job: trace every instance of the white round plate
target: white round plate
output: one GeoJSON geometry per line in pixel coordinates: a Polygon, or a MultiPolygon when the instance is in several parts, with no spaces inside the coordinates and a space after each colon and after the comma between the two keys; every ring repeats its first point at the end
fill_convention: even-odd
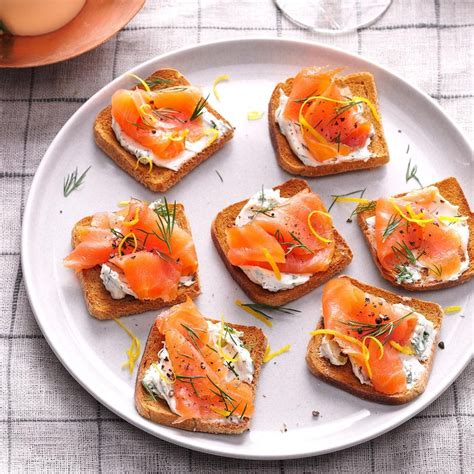
{"type": "MultiPolygon", "coordinates": [[[[467,320],[458,316],[445,316],[441,337],[447,348],[438,351],[426,392],[412,403],[396,407],[366,402],[315,378],[307,370],[304,357],[309,336],[319,317],[321,288],[288,305],[302,311],[296,315],[275,315],[273,329],[262,326],[274,350],[290,342],[291,350],[264,367],[256,397],[256,412],[249,432],[239,436],[224,436],[187,432],[155,424],[139,416],[134,407],[133,394],[135,379],[121,368],[130,339],[113,321],[98,321],[88,315],[78,280],[73,272],[63,267],[62,260],[70,251],[70,232],[76,221],[97,211],[114,210],[118,202],[132,196],[150,200],[159,197],[143,187],[116,166],[94,143],[92,127],[97,112],[108,105],[115,89],[132,87],[132,79],[123,75],[104,87],[77,111],[58,134],[41,162],[32,185],[24,217],[22,248],[23,270],[30,300],[39,325],[58,358],[81,385],[108,408],[139,428],[168,441],[190,448],[223,456],[260,459],[296,458],[335,451],[371,439],[403,423],[437,398],[456,378],[472,357],[471,332],[466,330],[467,320]],[[92,165],[82,188],[63,198],[63,178],[77,167],[80,171],[92,165]],[[319,419],[312,416],[312,410],[320,411],[319,419]]],[[[265,186],[275,186],[291,177],[278,167],[268,133],[267,117],[256,121],[247,121],[247,111],[266,111],[270,94],[276,83],[295,74],[304,65],[344,66],[346,72],[371,71],[376,78],[383,121],[391,157],[390,163],[378,169],[308,180],[311,187],[329,205],[330,195],[367,187],[366,196],[374,198],[411,189],[416,183],[405,184],[405,173],[409,158],[417,165],[419,178],[425,185],[454,174],[468,192],[472,167],[471,149],[461,133],[433,100],[392,73],[370,62],[344,52],[309,42],[269,39],[237,39],[187,48],[150,60],[133,71],[143,78],[161,67],[174,67],[207,91],[218,74],[230,74],[230,80],[219,85],[221,103],[214,104],[236,127],[235,138],[222,150],[199,167],[166,194],[169,199],[184,203],[191,225],[199,257],[202,294],[196,302],[204,314],[219,317],[223,313],[228,321],[257,326],[261,323],[234,305],[235,298],[249,301],[225,269],[210,239],[210,226],[213,218],[223,207],[250,196],[265,186]]],[[[377,272],[356,223],[345,223],[352,205],[340,204],[334,207],[335,223],[354,251],[353,263],[345,270],[348,274],[374,285],[390,288],[377,272]]],[[[452,289],[415,295],[445,305],[457,304],[469,309],[470,294],[466,285],[452,289]]],[[[123,319],[144,344],[156,311],[123,319]]]]}

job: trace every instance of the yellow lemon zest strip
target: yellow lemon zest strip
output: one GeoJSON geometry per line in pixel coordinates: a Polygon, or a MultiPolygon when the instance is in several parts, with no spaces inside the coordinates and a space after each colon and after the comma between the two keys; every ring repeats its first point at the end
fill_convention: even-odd
{"type": "Polygon", "coordinates": [[[249,111],[247,114],[247,119],[250,120],[258,120],[262,118],[264,114],[263,112],[255,111],[249,111]]]}
{"type": "Polygon", "coordinates": [[[126,352],[128,357],[128,361],[124,363],[122,367],[128,367],[130,374],[133,373],[135,363],[138,358],[140,354],[140,341],[133,332],[129,329],[118,319],[114,318],[114,321],[128,334],[131,339],[131,344],[130,348],[126,352]]]}
{"type": "Polygon", "coordinates": [[[216,87],[218,83],[223,82],[221,81],[226,81],[230,79],[230,76],[226,74],[225,75],[221,75],[215,78],[215,79],[213,83],[213,91],[214,95],[219,102],[220,100],[220,96],[218,92],[216,87]]]}
{"type": "Polygon", "coordinates": [[[125,236],[123,238],[120,242],[118,248],[118,252],[119,256],[122,256],[122,248],[126,241],[129,237],[132,237],[134,241],[134,248],[132,252],[133,253],[135,253],[137,249],[138,245],[137,239],[135,234],[132,231],[125,236]]]}
{"type": "Polygon", "coordinates": [[[212,406],[210,406],[210,409],[215,413],[220,415],[224,417],[229,417],[231,414],[231,412],[227,410],[223,409],[220,409],[216,407],[212,406]]]}
{"type": "Polygon", "coordinates": [[[212,135],[206,144],[206,146],[212,145],[211,144],[218,138],[219,134],[219,130],[214,128],[209,128],[204,131],[205,136],[206,135],[212,135]]]}
{"type": "Polygon", "coordinates": [[[134,78],[139,81],[144,88],[147,92],[151,92],[151,90],[147,83],[142,79],[138,76],[132,73],[130,73],[126,74],[130,77],[134,78]]]}
{"type": "Polygon", "coordinates": [[[269,249],[263,248],[262,250],[266,260],[267,260],[271,267],[274,273],[277,280],[281,282],[281,273],[273,257],[268,250],[269,249]]]}
{"type": "Polygon", "coordinates": [[[364,361],[367,371],[367,373],[370,379],[372,378],[372,372],[369,361],[370,354],[366,346],[359,340],[351,336],[346,335],[338,331],[329,329],[318,329],[309,333],[312,335],[332,335],[339,338],[347,341],[356,345],[361,348],[364,361]]]}
{"type": "Polygon", "coordinates": [[[366,199],[362,198],[350,197],[338,197],[340,196],[336,197],[336,202],[353,202],[363,204],[367,204],[371,202],[371,200],[366,199]]]}
{"type": "Polygon", "coordinates": [[[437,219],[441,221],[451,222],[455,223],[456,222],[463,222],[469,219],[468,218],[467,216],[454,217],[448,216],[437,216],[437,219]]]}
{"type": "Polygon", "coordinates": [[[396,342],[392,340],[388,342],[390,343],[390,345],[400,352],[407,355],[411,355],[414,353],[412,349],[410,347],[406,346],[402,346],[396,342]]]}
{"type": "Polygon", "coordinates": [[[137,206],[135,210],[135,215],[133,220],[129,221],[124,221],[123,224],[125,226],[132,226],[136,225],[139,221],[139,214],[140,208],[137,206]]]}
{"type": "Polygon", "coordinates": [[[142,104],[139,108],[138,110],[141,117],[145,124],[150,126],[153,127],[157,124],[158,120],[157,119],[153,114],[152,111],[152,107],[148,104],[142,104]]]}
{"type": "Polygon", "coordinates": [[[324,137],[324,136],[317,132],[315,128],[313,128],[305,118],[303,114],[303,110],[305,105],[310,101],[318,97],[316,96],[314,97],[310,97],[304,101],[299,111],[299,123],[301,128],[306,128],[310,134],[314,136],[318,142],[331,146],[334,146],[328,142],[324,137]]]}
{"type": "Polygon", "coordinates": [[[308,226],[312,234],[319,240],[325,243],[331,243],[332,241],[333,240],[329,239],[323,237],[316,232],[311,223],[311,219],[313,215],[319,214],[324,215],[331,218],[332,220],[332,216],[329,213],[321,211],[316,210],[309,213],[307,219],[308,226]]]}
{"type": "Polygon", "coordinates": [[[148,173],[149,175],[152,171],[153,166],[153,162],[151,158],[149,157],[144,156],[140,156],[137,160],[136,164],[134,168],[135,170],[138,168],[139,164],[147,164],[149,165],[149,169],[148,173]]]}
{"type": "Polygon", "coordinates": [[[377,345],[379,349],[379,360],[383,358],[384,354],[384,348],[382,343],[376,337],[372,336],[365,336],[362,341],[365,346],[365,340],[369,339],[373,340],[377,345]]]}
{"type": "Polygon", "coordinates": [[[380,117],[378,112],[374,104],[368,99],[364,97],[358,96],[353,96],[351,100],[355,102],[359,102],[360,101],[365,103],[369,108],[372,114],[376,121],[380,123],[380,117]]]}
{"type": "Polygon", "coordinates": [[[454,305],[452,306],[448,306],[443,309],[444,313],[453,313],[458,312],[462,310],[462,307],[458,305],[454,305]]]}
{"type": "Polygon", "coordinates": [[[189,129],[186,129],[182,131],[176,136],[172,136],[174,135],[172,134],[168,137],[170,141],[177,142],[182,141],[186,138],[189,133],[189,129]]]}
{"type": "Polygon", "coordinates": [[[235,304],[245,311],[246,312],[253,316],[257,319],[262,322],[269,327],[272,327],[272,322],[267,319],[257,312],[250,308],[244,305],[239,299],[235,300],[235,304]]]}
{"type": "Polygon", "coordinates": [[[270,346],[267,346],[267,349],[264,357],[263,362],[266,363],[273,359],[275,357],[281,355],[281,354],[289,351],[292,345],[288,344],[278,350],[274,352],[270,353],[270,346]]]}
{"type": "Polygon", "coordinates": [[[221,321],[221,327],[219,331],[218,339],[217,343],[217,347],[219,355],[227,362],[235,362],[239,360],[240,356],[240,354],[239,354],[234,358],[229,356],[223,351],[222,347],[222,342],[225,324],[224,317],[222,314],[221,321]]]}
{"type": "Polygon", "coordinates": [[[130,203],[130,201],[119,201],[118,203],[118,207],[125,207],[129,205],[130,203]]]}
{"type": "MultiPolygon", "coordinates": [[[[416,223],[417,224],[422,227],[423,227],[428,223],[433,222],[434,219],[430,218],[429,219],[413,218],[405,214],[402,210],[397,204],[393,198],[390,200],[392,204],[395,209],[401,216],[401,217],[410,222],[416,223]]],[[[408,210],[407,208],[407,212],[409,212],[408,210]]]]}

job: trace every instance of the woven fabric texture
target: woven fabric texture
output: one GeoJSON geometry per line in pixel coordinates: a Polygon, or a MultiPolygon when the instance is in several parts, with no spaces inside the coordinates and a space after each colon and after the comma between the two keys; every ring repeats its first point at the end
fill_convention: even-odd
{"type": "MultiPolygon", "coordinates": [[[[144,60],[184,46],[237,36],[268,36],[314,40],[360,54],[390,68],[425,91],[439,103],[472,140],[474,133],[474,75],[473,64],[474,2],[470,0],[396,0],[382,19],[369,28],[342,36],[330,37],[299,29],[284,18],[271,0],[149,0],[141,12],[119,34],[97,49],[65,63],[34,69],[0,71],[0,384],[0,472],[46,471],[103,472],[313,472],[473,472],[473,432],[473,362],[437,401],[401,427],[372,441],[338,453],[299,460],[264,462],[233,460],[202,454],[169,444],[140,431],[108,411],[80,387],[58,361],[38,329],[27,298],[20,263],[21,220],[28,191],[36,169],[51,141],[69,117],[94,93],[111,80],[144,60]]],[[[472,331],[471,313],[465,319],[472,331]]]]}

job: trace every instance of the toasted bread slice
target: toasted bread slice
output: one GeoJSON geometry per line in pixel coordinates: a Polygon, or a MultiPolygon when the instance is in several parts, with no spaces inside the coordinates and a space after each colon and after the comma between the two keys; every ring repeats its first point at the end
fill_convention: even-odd
{"type": "MultiPolygon", "coordinates": [[[[185,301],[187,296],[193,299],[197,297],[200,293],[200,287],[198,274],[195,275],[195,282],[189,286],[180,286],[178,289],[178,295],[176,299],[170,302],[166,302],[161,299],[149,300],[140,300],[128,295],[119,300],[113,299],[105,287],[100,277],[101,267],[99,265],[76,273],[83,289],[84,296],[89,313],[95,318],[103,320],[112,319],[158,309],[174,305],[185,301]]],[[[176,204],[176,221],[178,225],[191,234],[191,230],[184,212],[184,207],[180,204],[176,204]]],[[[72,231],[72,246],[73,248],[80,243],[80,238],[77,229],[81,226],[86,226],[90,224],[92,217],[88,216],[77,222],[72,231]]]]}
{"type": "MultiPolygon", "coordinates": [[[[166,401],[157,398],[153,400],[143,386],[141,382],[146,371],[157,359],[157,355],[163,344],[163,337],[153,323],[138,370],[135,388],[135,402],[136,408],[140,415],[157,423],[185,430],[221,434],[239,434],[249,429],[250,418],[245,417],[237,423],[204,420],[195,418],[183,421],[177,422],[178,416],[171,411],[166,401]]],[[[257,327],[225,323],[243,334],[241,340],[249,351],[254,364],[254,375],[252,383],[252,387],[254,398],[267,343],[267,339],[263,332],[257,327]]],[[[159,317],[164,316],[163,312],[159,317]]]]}
{"type": "MultiPolygon", "coordinates": [[[[333,259],[327,271],[315,273],[307,282],[292,289],[275,292],[270,292],[250,280],[240,268],[231,264],[227,258],[227,253],[229,249],[226,238],[226,229],[234,226],[236,218],[248,200],[244,200],[230,206],[219,212],[213,222],[211,229],[212,238],[219,254],[232,277],[252,300],[258,303],[274,306],[280,306],[296,299],[308,293],[319,286],[344,269],[352,261],[352,251],[341,235],[334,228],[334,236],[336,247],[333,259]]],[[[279,189],[282,197],[290,197],[305,189],[310,189],[306,181],[299,179],[291,179],[273,189],[279,189]]]]}
{"type": "MultiPolygon", "coordinates": [[[[376,122],[366,106],[363,115],[374,124],[374,134],[368,147],[372,155],[370,158],[344,161],[333,163],[322,164],[315,166],[307,166],[294,154],[286,138],[281,132],[278,124],[275,120],[275,113],[279,106],[280,94],[282,90],[287,97],[291,92],[294,78],[288,78],[286,82],[277,84],[270,98],[268,117],[270,134],[279,165],[287,172],[296,175],[311,177],[337,174],[350,171],[374,168],[388,163],[389,159],[388,149],[381,123],[376,122]]],[[[374,77],[369,72],[363,72],[336,78],[336,84],[341,87],[350,87],[352,96],[361,96],[370,100],[375,106],[380,114],[377,98],[377,92],[374,77]]]]}
{"type": "MultiPolygon", "coordinates": [[[[368,244],[374,261],[383,277],[392,284],[410,291],[427,291],[446,288],[456,286],[465,283],[473,277],[474,273],[474,222],[473,215],[468,202],[458,181],[453,177],[448,178],[432,185],[438,187],[442,196],[454,205],[457,205],[462,215],[468,216],[469,234],[468,250],[469,260],[469,267],[460,276],[457,280],[447,281],[429,281],[424,279],[411,283],[402,282],[398,283],[394,275],[386,270],[381,264],[377,256],[375,237],[366,222],[367,219],[375,215],[375,210],[362,212],[358,214],[358,223],[368,244]]],[[[403,193],[396,196],[397,198],[407,193],[403,193]]]]}
{"type": "MultiPolygon", "coordinates": [[[[353,372],[349,361],[344,365],[340,366],[334,365],[327,359],[319,354],[323,335],[312,336],[307,348],[306,361],[310,371],[319,378],[352,394],[368,400],[380,403],[396,405],[409,402],[424,392],[429,378],[439,336],[439,330],[442,324],[443,310],[438,304],[397,295],[388,291],[363,283],[347,276],[342,276],[338,278],[348,278],[355,286],[372,295],[381,297],[393,305],[399,303],[409,306],[432,322],[437,332],[432,353],[430,357],[422,363],[426,369],[423,375],[412,388],[401,393],[393,395],[389,395],[378,392],[370,385],[361,384],[353,372]]],[[[318,328],[323,327],[322,318],[318,328]]]]}
{"type": "MultiPolygon", "coordinates": [[[[228,141],[233,137],[233,127],[207,103],[206,109],[219,120],[228,125],[229,129],[203,150],[187,161],[176,171],[154,165],[150,173],[148,164],[137,166],[137,157],[123,148],[117,140],[112,125],[111,106],[108,106],[99,113],[94,124],[94,136],[97,144],[114,162],[135,179],[154,192],[164,192],[176,184],[201,163],[209,158],[219,150],[228,141]]],[[[152,81],[158,79],[163,79],[168,82],[155,85],[151,88],[155,90],[169,87],[190,85],[189,81],[175,69],[159,69],[146,79],[152,81]]]]}

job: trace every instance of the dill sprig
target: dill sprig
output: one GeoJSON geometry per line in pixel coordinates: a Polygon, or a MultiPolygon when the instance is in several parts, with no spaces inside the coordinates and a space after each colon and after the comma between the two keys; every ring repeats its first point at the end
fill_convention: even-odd
{"type": "Polygon", "coordinates": [[[285,241],[281,232],[278,228],[274,234],[275,237],[280,244],[281,245],[286,245],[287,247],[286,252],[285,250],[285,255],[287,255],[297,248],[301,248],[307,251],[312,254],[314,254],[314,251],[304,244],[293,232],[288,232],[294,241],[295,242],[289,241],[285,241]]]}
{"type": "Polygon", "coordinates": [[[375,337],[385,336],[384,342],[386,342],[388,337],[392,334],[393,331],[404,319],[413,314],[413,310],[396,320],[378,324],[368,323],[353,320],[343,321],[339,321],[343,324],[349,326],[351,330],[355,331],[360,334],[364,337],[368,336],[375,337]]]}
{"type": "Polygon", "coordinates": [[[330,196],[334,199],[328,209],[328,212],[330,212],[332,208],[339,198],[344,197],[353,196],[351,195],[359,194],[358,198],[362,198],[366,190],[366,188],[364,188],[364,189],[352,191],[344,194],[332,195],[330,196]]]}
{"type": "Polygon", "coordinates": [[[264,311],[273,311],[285,314],[293,315],[301,312],[300,310],[287,307],[283,306],[273,306],[260,303],[242,303],[241,306],[246,307],[256,312],[262,316],[267,319],[272,320],[273,318],[264,311]]]}
{"type": "Polygon", "coordinates": [[[398,216],[392,215],[389,220],[386,226],[382,235],[382,241],[384,242],[395,230],[398,226],[402,220],[402,216],[398,216]]]}
{"type": "Polygon", "coordinates": [[[201,97],[196,105],[194,110],[190,117],[189,121],[191,121],[195,120],[203,114],[209,97],[209,93],[206,98],[201,97]]]}
{"type": "Polygon", "coordinates": [[[64,197],[68,197],[73,191],[77,189],[83,184],[85,177],[89,170],[90,170],[91,166],[89,166],[78,178],[78,168],[76,167],[75,171],[70,174],[64,179],[63,190],[64,197]]]}
{"type": "Polygon", "coordinates": [[[439,266],[433,263],[432,265],[427,267],[429,271],[430,271],[436,276],[440,278],[441,278],[443,271],[443,270],[442,266],[439,266]]]}
{"type": "Polygon", "coordinates": [[[423,186],[420,181],[417,175],[417,173],[418,169],[416,164],[412,166],[411,163],[411,158],[410,158],[406,171],[406,183],[413,179],[417,182],[421,189],[423,186]]]}
{"type": "Polygon", "coordinates": [[[181,123],[185,123],[183,122],[185,121],[178,117],[179,111],[175,109],[164,107],[160,107],[162,108],[153,109],[153,113],[158,119],[166,121],[170,121],[174,120],[179,122],[181,123]]]}
{"type": "Polygon", "coordinates": [[[367,203],[360,203],[353,211],[350,216],[347,220],[348,222],[352,222],[352,218],[356,215],[363,212],[375,210],[376,206],[376,201],[371,201],[367,203]]]}
{"type": "Polygon", "coordinates": [[[414,274],[408,269],[407,265],[403,264],[399,264],[395,266],[396,274],[396,279],[398,283],[401,283],[408,280],[413,280],[414,274]]]}
{"type": "Polygon", "coordinates": [[[391,248],[396,257],[403,262],[406,261],[414,265],[421,256],[425,253],[424,251],[420,252],[416,257],[414,252],[410,249],[404,241],[401,242],[398,242],[394,245],[391,248]]]}
{"type": "Polygon", "coordinates": [[[159,85],[168,85],[171,83],[170,80],[159,77],[154,77],[156,78],[150,79],[145,81],[147,85],[151,88],[152,88],[159,85]]]}
{"type": "Polygon", "coordinates": [[[227,411],[229,411],[229,403],[233,408],[235,407],[234,403],[236,399],[233,398],[217,385],[209,376],[210,375],[206,375],[206,376],[211,383],[218,391],[217,393],[213,390],[210,391],[220,397],[224,404],[227,411]]]}
{"type": "Polygon", "coordinates": [[[264,187],[262,184],[262,189],[260,194],[259,197],[259,208],[256,209],[252,208],[249,210],[254,214],[253,218],[258,214],[262,214],[268,217],[274,217],[274,214],[270,213],[277,207],[277,203],[271,204],[265,206],[265,194],[264,187]]]}
{"type": "Polygon", "coordinates": [[[169,206],[166,197],[164,197],[164,203],[158,207],[154,209],[155,214],[159,217],[156,222],[161,235],[155,232],[153,232],[156,237],[163,242],[164,242],[168,249],[170,254],[172,253],[172,245],[171,240],[174,228],[176,217],[176,200],[173,205],[169,206]],[[173,209],[170,210],[170,206],[173,209]]]}
{"type": "Polygon", "coordinates": [[[199,346],[198,341],[200,342],[200,338],[192,328],[188,326],[183,323],[181,323],[181,325],[186,331],[189,334],[191,342],[195,347],[198,351],[201,351],[199,346]]]}
{"type": "Polygon", "coordinates": [[[197,379],[202,379],[206,377],[204,376],[195,376],[179,375],[175,375],[175,378],[185,383],[189,383],[192,387],[197,397],[201,398],[199,393],[195,385],[194,384],[194,380],[197,379]]]}

